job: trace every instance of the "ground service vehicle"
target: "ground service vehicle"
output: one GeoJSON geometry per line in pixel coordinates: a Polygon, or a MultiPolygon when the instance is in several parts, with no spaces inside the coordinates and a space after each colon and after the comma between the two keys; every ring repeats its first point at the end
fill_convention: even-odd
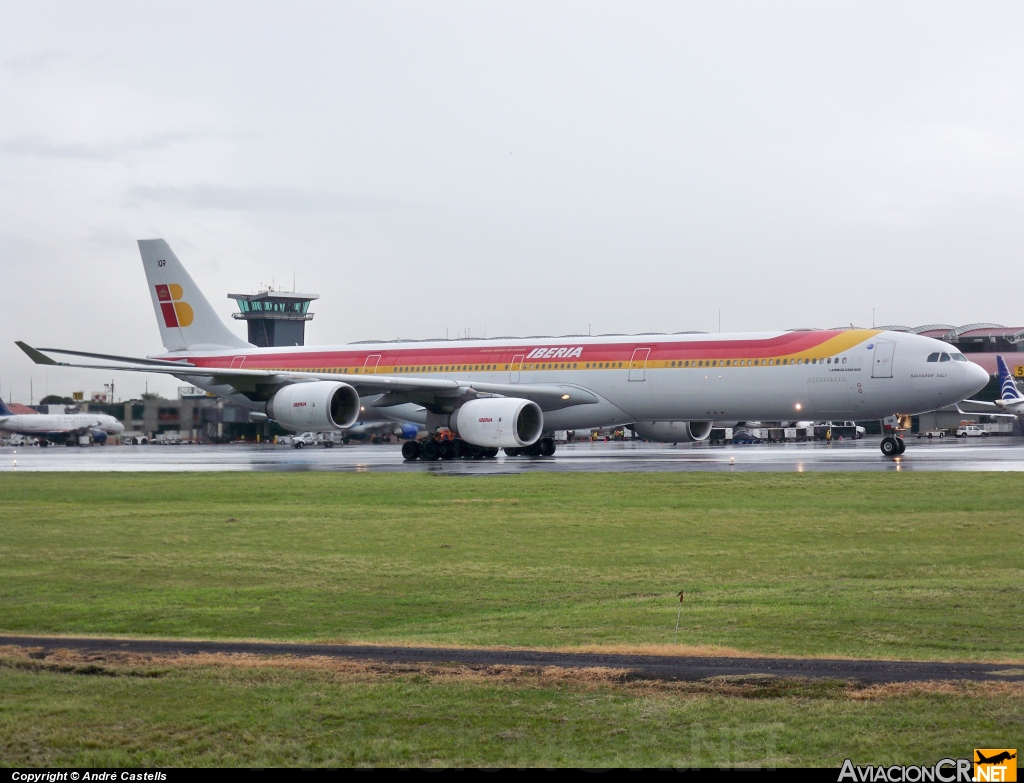
{"type": "Polygon", "coordinates": [[[981,437],[987,436],[988,433],[980,426],[976,424],[962,423],[956,432],[956,437],[960,438],[981,437]]]}

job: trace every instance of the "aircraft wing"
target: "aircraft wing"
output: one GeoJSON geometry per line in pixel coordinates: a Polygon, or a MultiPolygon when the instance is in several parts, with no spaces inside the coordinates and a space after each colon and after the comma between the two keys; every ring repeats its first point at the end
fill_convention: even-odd
{"type": "Polygon", "coordinates": [[[42,363],[59,364],[45,356],[43,352],[71,355],[110,361],[127,362],[134,364],[162,366],[195,366],[184,360],[174,360],[130,357],[52,348],[45,348],[35,349],[19,341],[15,341],[18,346],[36,360],[36,356],[49,361],[36,361],[42,363]]]}
{"type": "Polygon", "coordinates": [[[967,414],[984,415],[1015,418],[1015,414],[1009,413],[997,406],[992,402],[972,400],[965,400],[958,403],[939,409],[939,412],[953,412],[966,415],[967,414]]]}
{"type": "Polygon", "coordinates": [[[970,400],[965,400],[948,407],[948,410],[955,410],[960,413],[986,414],[991,415],[1003,413],[993,402],[970,400]]]}
{"type": "MultiPolygon", "coordinates": [[[[20,340],[17,345],[37,364],[80,368],[168,374],[184,379],[209,378],[211,384],[229,386],[254,399],[265,400],[280,387],[293,383],[321,380],[342,382],[353,386],[361,396],[382,395],[372,403],[372,407],[386,407],[413,402],[429,407],[438,403],[489,395],[525,398],[535,402],[544,410],[552,410],[582,404],[596,404],[600,399],[584,388],[566,384],[519,384],[437,379],[392,375],[367,375],[357,376],[315,372],[203,367],[183,362],[146,360],[146,364],[132,358],[119,364],[86,364],[58,362],[20,340]]],[[[63,350],[46,349],[55,352],[94,358],[115,360],[120,357],[63,350]]]]}

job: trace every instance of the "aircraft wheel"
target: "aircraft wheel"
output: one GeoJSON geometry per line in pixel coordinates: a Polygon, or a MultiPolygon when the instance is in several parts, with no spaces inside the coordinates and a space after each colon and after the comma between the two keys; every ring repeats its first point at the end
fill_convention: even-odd
{"type": "Polygon", "coordinates": [[[499,449],[495,447],[490,448],[486,448],[482,449],[484,458],[494,458],[497,456],[499,449]]]}
{"type": "Polygon", "coordinates": [[[899,455],[899,446],[896,438],[887,435],[881,442],[880,447],[883,454],[888,457],[899,455]]]}
{"type": "Polygon", "coordinates": [[[441,455],[441,444],[433,440],[428,440],[422,445],[420,453],[421,460],[433,461],[439,459],[441,455]]]}
{"type": "Polygon", "coordinates": [[[450,460],[456,458],[458,455],[458,451],[457,447],[453,441],[442,441],[440,444],[440,457],[444,460],[450,460]]]}
{"type": "Polygon", "coordinates": [[[504,450],[506,456],[513,457],[518,456],[522,453],[523,449],[515,447],[505,447],[504,450]]]}
{"type": "Polygon", "coordinates": [[[44,439],[42,439],[39,443],[40,447],[48,447],[50,444],[48,440],[44,439]]]}
{"type": "Polygon", "coordinates": [[[416,441],[410,440],[403,444],[401,451],[404,459],[408,461],[413,461],[419,458],[420,454],[420,446],[416,441]]]}
{"type": "Polygon", "coordinates": [[[899,437],[896,439],[898,446],[898,454],[901,455],[906,451],[907,445],[903,438],[899,437]]]}
{"type": "Polygon", "coordinates": [[[538,441],[533,444],[522,449],[521,453],[526,456],[533,457],[538,457],[541,455],[540,448],[540,441],[538,441]]]}
{"type": "Polygon", "coordinates": [[[479,446],[471,444],[466,444],[466,450],[465,457],[471,459],[478,460],[483,458],[483,449],[479,446]]]}
{"type": "Polygon", "coordinates": [[[543,438],[538,442],[539,448],[539,453],[541,457],[549,457],[553,456],[556,450],[556,445],[553,438],[543,438]]]}
{"type": "Polygon", "coordinates": [[[455,449],[455,458],[470,458],[470,444],[460,439],[456,439],[451,442],[455,449]]]}

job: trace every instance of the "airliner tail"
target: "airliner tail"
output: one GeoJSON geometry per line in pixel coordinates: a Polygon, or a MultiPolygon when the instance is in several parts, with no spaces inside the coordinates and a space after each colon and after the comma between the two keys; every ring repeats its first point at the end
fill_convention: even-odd
{"type": "Polygon", "coordinates": [[[1007,364],[1001,355],[997,355],[997,363],[999,380],[1001,392],[1001,399],[1005,401],[1012,401],[1024,399],[1024,395],[1022,395],[1016,384],[1014,377],[1010,372],[1007,364]]]}
{"type": "Polygon", "coordinates": [[[138,240],[140,251],[163,344],[168,351],[191,350],[215,350],[227,348],[252,348],[251,344],[236,336],[223,322],[168,245],[164,239],[138,240]]]}

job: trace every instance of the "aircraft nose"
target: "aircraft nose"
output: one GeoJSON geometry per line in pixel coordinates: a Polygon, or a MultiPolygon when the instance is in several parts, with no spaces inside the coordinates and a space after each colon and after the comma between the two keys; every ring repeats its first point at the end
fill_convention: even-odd
{"type": "Polygon", "coordinates": [[[966,396],[970,396],[983,388],[989,383],[990,377],[988,372],[980,366],[972,362],[968,362],[965,368],[965,384],[969,390],[966,396]]]}

